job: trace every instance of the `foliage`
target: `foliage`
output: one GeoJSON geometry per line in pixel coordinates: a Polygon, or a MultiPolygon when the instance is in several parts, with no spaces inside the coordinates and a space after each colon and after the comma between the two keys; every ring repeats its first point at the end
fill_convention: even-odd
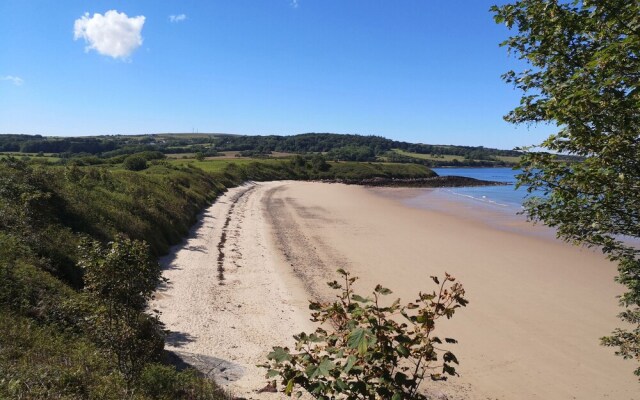
{"type": "MultiPolygon", "coordinates": [[[[482,147],[417,144],[392,140],[377,136],[347,135],[324,133],[308,133],[299,135],[281,136],[255,136],[212,134],[158,134],[134,136],[100,136],[96,137],[60,138],[45,137],[38,135],[0,135],[0,151],[36,154],[40,152],[58,155],[74,163],[84,165],[94,165],[107,162],[122,162],[126,156],[134,154],[159,152],[167,154],[189,153],[194,154],[202,153],[206,156],[215,156],[220,151],[240,151],[242,157],[265,158],[273,151],[299,154],[314,153],[328,153],[329,159],[343,161],[375,161],[387,156],[392,149],[397,149],[418,154],[427,154],[437,157],[445,154],[455,156],[462,165],[467,165],[463,160],[478,156],[475,162],[500,156],[519,156],[519,151],[491,149],[482,147]]],[[[451,165],[446,158],[429,166],[451,165]]],[[[391,155],[393,162],[405,162],[402,158],[391,155]]],[[[143,155],[147,161],[152,160],[143,155]]]]}
{"type": "MultiPolygon", "coordinates": [[[[628,288],[620,298],[620,305],[626,309],[619,315],[632,329],[618,329],[609,337],[603,339],[603,344],[618,347],[617,355],[640,362],[640,250],[627,240],[640,238],[640,144],[638,133],[640,129],[640,2],[627,0],[575,1],[524,0],[492,8],[496,21],[517,31],[502,44],[533,67],[521,72],[508,71],[503,78],[524,92],[520,105],[506,116],[506,120],[515,123],[554,122],[560,130],[541,144],[553,153],[572,154],[584,157],[584,162],[572,164],[560,161],[556,155],[531,152],[524,155],[519,183],[528,186],[530,191],[544,191],[548,197],[531,199],[526,206],[526,212],[530,219],[556,227],[558,236],[573,243],[600,247],[609,259],[618,263],[618,281],[628,288]]],[[[640,376],[640,366],[634,372],[640,376]]]]}
{"type": "MultiPolygon", "coordinates": [[[[261,181],[279,179],[306,180],[325,180],[358,183],[364,180],[376,178],[398,178],[402,179],[425,178],[438,176],[433,171],[423,165],[411,164],[379,163],[337,162],[328,162],[325,157],[319,154],[311,155],[296,155],[289,159],[239,160],[207,160],[203,162],[194,162],[193,165],[212,174],[216,180],[221,181],[225,177],[234,181],[238,179],[261,181]]],[[[184,160],[176,160],[174,165],[184,165],[184,160]]]]}
{"type": "Polygon", "coordinates": [[[148,167],[146,159],[140,156],[136,155],[131,155],[124,160],[123,165],[125,169],[132,171],[140,171],[145,169],[148,167]]]}
{"type": "Polygon", "coordinates": [[[375,149],[370,146],[358,146],[351,145],[333,149],[328,153],[328,157],[333,160],[340,161],[376,161],[376,154],[375,149]]]}
{"type": "Polygon", "coordinates": [[[127,388],[126,382],[120,374],[113,372],[114,359],[108,357],[93,343],[85,338],[63,333],[51,326],[43,326],[28,318],[18,316],[0,307],[0,378],[0,399],[49,399],[82,400],[86,399],[107,400],[133,399],[140,400],[208,399],[213,400],[229,400],[230,397],[211,381],[201,378],[194,370],[176,371],[175,367],[153,363],[147,364],[141,374],[135,392],[127,388]]]}
{"type": "Polygon", "coordinates": [[[110,351],[116,358],[119,370],[129,383],[137,379],[147,363],[158,357],[164,346],[164,336],[157,316],[149,316],[143,312],[157,286],[162,282],[160,266],[150,256],[148,247],[144,242],[132,240],[120,235],[105,247],[98,241],[84,241],[81,245],[79,262],[84,271],[85,290],[97,305],[96,312],[90,321],[92,334],[100,345],[110,351]]]}
{"type": "Polygon", "coordinates": [[[362,180],[376,178],[385,178],[389,179],[393,178],[402,179],[427,178],[437,176],[437,174],[425,166],[416,164],[371,163],[346,162],[330,163],[331,168],[326,171],[318,173],[316,179],[323,179],[344,181],[348,183],[356,183],[362,180]]]}
{"type": "Polygon", "coordinates": [[[241,150],[258,150],[262,152],[274,151],[300,154],[307,153],[314,153],[335,152],[336,158],[344,157],[348,160],[355,160],[358,156],[362,161],[373,156],[380,156],[393,149],[398,149],[423,154],[449,154],[458,156],[462,159],[467,154],[472,151],[481,151],[487,155],[498,156],[519,156],[521,152],[510,150],[502,150],[468,146],[453,146],[418,144],[391,140],[383,137],[370,135],[345,135],[326,133],[307,133],[298,135],[284,136],[273,135],[265,136],[217,135],[215,146],[218,151],[241,150]]]}
{"type": "Polygon", "coordinates": [[[85,339],[67,335],[51,327],[42,326],[27,318],[18,316],[0,308],[0,399],[111,399],[115,400],[125,398],[125,387],[119,375],[111,373],[111,360],[104,357],[95,345],[85,339]]]}
{"type": "Polygon", "coordinates": [[[444,343],[456,343],[455,339],[434,336],[435,322],[442,317],[451,318],[456,309],[467,304],[462,285],[449,275],[441,283],[437,277],[431,277],[440,288],[432,293],[420,293],[417,301],[402,306],[399,299],[388,305],[382,305],[382,298],[392,293],[378,284],[370,297],[363,297],[353,292],[352,286],[356,279],[343,270],[337,270],[344,278],[344,285],[336,281],[328,283],[330,287],[341,291],[337,301],[330,303],[311,302],[312,321],[323,324],[312,334],[302,333],[293,337],[297,340],[295,352],[278,346],[268,356],[269,362],[263,366],[269,369],[267,377],[281,376],[284,384],[283,392],[290,396],[298,386],[304,388],[317,399],[427,399],[419,391],[421,382],[428,377],[434,380],[445,380],[448,375],[456,375],[454,364],[458,364],[457,358],[449,351],[439,348],[444,343]]]}

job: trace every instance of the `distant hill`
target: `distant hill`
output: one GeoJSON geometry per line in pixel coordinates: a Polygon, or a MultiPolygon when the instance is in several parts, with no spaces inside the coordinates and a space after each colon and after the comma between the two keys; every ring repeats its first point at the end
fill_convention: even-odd
{"type": "Polygon", "coordinates": [[[423,164],[429,166],[487,166],[514,165],[521,155],[520,151],[495,149],[477,146],[433,145],[392,140],[379,136],[371,136],[324,133],[309,133],[287,136],[270,135],[265,136],[234,135],[217,133],[213,134],[162,133],[156,134],[128,136],[124,135],[113,135],[82,137],[49,137],[38,135],[16,135],[12,134],[0,135],[0,153],[47,154],[62,157],[87,156],[109,157],[146,151],[158,151],[165,154],[200,153],[211,156],[230,151],[242,152],[246,156],[269,156],[272,152],[300,154],[311,153],[323,153],[328,159],[344,161],[384,161],[423,164]]]}

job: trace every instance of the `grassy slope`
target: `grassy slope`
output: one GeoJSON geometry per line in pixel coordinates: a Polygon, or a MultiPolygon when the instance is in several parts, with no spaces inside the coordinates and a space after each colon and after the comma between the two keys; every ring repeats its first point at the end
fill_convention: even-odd
{"type": "MultiPolygon", "coordinates": [[[[449,155],[445,154],[441,156],[437,157],[430,154],[413,153],[405,151],[398,149],[394,149],[395,152],[401,155],[418,159],[439,162],[450,162],[456,159],[459,161],[465,160],[463,156],[455,155],[449,155]]],[[[520,161],[520,157],[506,156],[494,156],[497,160],[512,164],[518,163],[520,161]]]]}
{"type": "Polygon", "coordinates": [[[311,179],[315,180],[322,179],[330,180],[335,179],[339,180],[348,179],[368,179],[376,177],[393,178],[408,178],[429,177],[433,176],[433,172],[427,167],[416,164],[386,163],[336,162],[329,162],[326,170],[316,170],[308,163],[303,166],[295,166],[291,159],[271,159],[257,160],[253,159],[221,160],[214,160],[201,161],[183,160],[171,160],[172,165],[191,165],[211,173],[222,173],[230,171],[236,171],[248,179],[258,180],[273,179],[311,179]]]}
{"type": "Polygon", "coordinates": [[[443,155],[440,157],[436,157],[432,155],[428,154],[413,153],[405,151],[398,149],[393,150],[399,154],[405,156],[419,159],[435,161],[452,161],[454,158],[459,160],[463,158],[462,156],[447,155],[443,155]]]}
{"type": "Polygon", "coordinates": [[[79,289],[82,285],[81,272],[77,266],[77,247],[82,237],[92,237],[108,241],[121,231],[131,237],[146,240],[155,254],[162,254],[172,244],[177,243],[195,220],[197,213],[227,186],[240,181],[218,180],[198,169],[155,166],[139,173],[90,167],[69,167],[31,166],[16,162],[0,163],[0,212],[4,217],[0,223],[0,398],[15,398],[116,399],[189,398],[188,394],[198,392],[197,398],[221,399],[225,397],[211,384],[201,380],[192,374],[177,373],[171,366],[149,365],[137,387],[128,392],[112,357],[91,342],[86,321],[91,318],[93,306],[79,289]],[[152,392],[157,385],[169,385],[162,394],[152,392]]]}

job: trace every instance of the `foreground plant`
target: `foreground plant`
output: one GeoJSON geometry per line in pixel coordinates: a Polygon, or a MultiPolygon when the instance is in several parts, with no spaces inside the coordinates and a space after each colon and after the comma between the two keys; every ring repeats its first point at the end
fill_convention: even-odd
{"type": "Polygon", "coordinates": [[[451,318],[458,307],[467,305],[463,286],[447,273],[442,283],[437,277],[431,277],[438,286],[437,290],[427,294],[420,293],[416,301],[401,306],[399,298],[389,305],[381,305],[381,298],[393,292],[379,285],[374,290],[371,297],[364,297],[354,293],[352,287],[357,278],[341,269],[337,271],[344,279],[344,285],[335,281],[327,283],[331,288],[341,291],[336,302],[330,303],[311,302],[312,321],[321,323],[313,334],[302,333],[294,336],[297,342],[295,352],[283,347],[274,347],[264,367],[268,369],[267,378],[281,377],[284,384],[283,392],[290,396],[295,392],[300,397],[302,388],[318,399],[338,398],[343,399],[427,399],[425,395],[417,392],[425,377],[437,381],[457,374],[454,365],[459,362],[453,353],[440,347],[444,342],[451,344],[457,343],[456,339],[434,336],[435,322],[442,317],[451,318]]]}

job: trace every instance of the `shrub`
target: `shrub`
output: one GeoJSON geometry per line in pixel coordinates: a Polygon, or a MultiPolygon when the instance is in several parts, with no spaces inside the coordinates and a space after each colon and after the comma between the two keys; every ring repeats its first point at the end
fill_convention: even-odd
{"type": "Polygon", "coordinates": [[[399,299],[386,306],[381,304],[381,297],[393,293],[378,284],[370,297],[364,297],[354,293],[351,287],[357,278],[342,270],[337,270],[344,278],[344,286],[336,281],[328,283],[330,287],[341,291],[337,301],[330,303],[311,302],[312,322],[330,323],[331,327],[326,330],[321,325],[311,334],[302,333],[294,336],[297,342],[295,352],[283,347],[274,347],[263,367],[268,368],[267,378],[280,376],[284,384],[283,392],[290,396],[296,387],[304,388],[314,397],[320,399],[338,398],[351,399],[427,399],[418,390],[426,376],[434,380],[446,380],[447,376],[457,375],[453,364],[458,364],[457,358],[449,351],[439,348],[443,341],[450,344],[456,343],[456,339],[434,336],[435,321],[443,317],[451,318],[456,309],[467,304],[463,287],[448,273],[442,282],[436,277],[431,277],[440,289],[429,294],[420,293],[417,300],[401,307],[399,299]]]}
{"type": "Polygon", "coordinates": [[[85,271],[85,290],[93,301],[98,305],[95,315],[91,317],[92,334],[97,342],[115,356],[119,369],[129,384],[137,379],[145,364],[158,358],[163,349],[164,337],[157,316],[151,316],[144,313],[145,308],[155,289],[162,280],[160,267],[150,255],[148,246],[144,242],[131,240],[120,235],[105,248],[97,241],[84,241],[80,248],[81,257],[80,264],[85,271]]]}
{"type": "Polygon", "coordinates": [[[137,155],[133,155],[126,158],[123,163],[124,168],[128,170],[135,171],[139,171],[143,170],[147,168],[147,159],[137,155]]]}

